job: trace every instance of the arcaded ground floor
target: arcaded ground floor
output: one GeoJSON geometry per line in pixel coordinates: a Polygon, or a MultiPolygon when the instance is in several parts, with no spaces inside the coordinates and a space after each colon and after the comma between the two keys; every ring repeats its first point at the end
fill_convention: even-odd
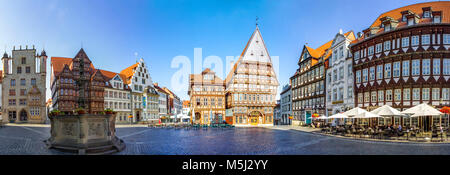
{"type": "MultiPolygon", "coordinates": [[[[141,125],[117,125],[117,135],[125,141],[127,147],[124,151],[117,154],[134,155],[288,155],[292,154],[297,155],[345,155],[349,154],[356,155],[378,155],[382,154],[399,155],[417,154],[436,155],[450,155],[450,144],[442,143],[404,143],[361,140],[349,139],[310,133],[291,129],[287,127],[249,128],[220,129],[216,128],[194,130],[176,129],[148,128],[141,125]]],[[[43,140],[49,138],[50,128],[48,125],[14,125],[10,124],[0,129],[0,155],[10,154],[41,155],[45,155],[66,154],[55,150],[48,150],[44,145],[43,140]]]]}

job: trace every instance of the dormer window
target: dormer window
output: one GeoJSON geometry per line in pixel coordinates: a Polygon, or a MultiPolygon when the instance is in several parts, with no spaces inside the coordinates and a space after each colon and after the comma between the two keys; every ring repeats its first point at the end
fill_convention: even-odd
{"type": "Polygon", "coordinates": [[[429,11],[424,11],[423,16],[423,18],[430,18],[431,16],[431,12],[429,11]]]}
{"type": "Polygon", "coordinates": [[[403,14],[402,17],[402,21],[405,22],[407,21],[406,14],[403,14]]]}
{"type": "Polygon", "coordinates": [[[433,17],[433,23],[441,23],[441,17],[437,15],[433,17]]]}
{"type": "Polygon", "coordinates": [[[415,24],[415,22],[414,18],[409,18],[408,21],[408,26],[411,26],[415,24]]]}
{"type": "Polygon", "coordinates": [[[384,29],[386,32],[391,30],[391,26],[392,25],[388,24],[384,26],[384,29]]]}

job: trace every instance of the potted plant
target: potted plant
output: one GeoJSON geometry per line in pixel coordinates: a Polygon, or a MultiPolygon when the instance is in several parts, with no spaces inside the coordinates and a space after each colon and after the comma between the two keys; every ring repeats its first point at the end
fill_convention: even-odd
{"type": "Polygon", "coordinates": [[[112,114],[114,114],[114,111],[111,109],[105,109],[104,112],[109,115],[112,114]]]}
{"type": "Polygon", "coordinates": [[[82,107],[78,108],[77,107],[76,111],[78,114],[79,115],[85,114],[87,112],[83,109],[85,108],[80,108],[82,107]]]}
{"type": "Polygon", "coordinates": [[[105,112],[102,111],[98,113],[101,115],[105,115],[105,112]]]}

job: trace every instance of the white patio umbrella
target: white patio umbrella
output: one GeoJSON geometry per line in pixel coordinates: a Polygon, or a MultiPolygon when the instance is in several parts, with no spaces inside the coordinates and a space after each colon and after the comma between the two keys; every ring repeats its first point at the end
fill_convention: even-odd
{"type": "Polygon", "coordinates": [[[345,115],[349,117],[352,117],[362,113],[367,112],[367,111],[361,108],[357,107],[356,107],[352,109],[343,113],[345,115]]]}
{"type": "Polygon", "coordinates": [[[382,106],[372,111],[370,111],[371,113],[376,114],[383,117],[387,117],[400,116],[404,116],[404,114],[403,114],[399,111],[397,109],[393,108],[388,105],[383,105],[385,106],[382,106]]]}
{"type": "Polygon", "coordinates": [[[333,115],[327,118],[330,119],[343,119],[350,118],[348,116],[340,113],[333,115]]]}
{"type": "Polygon", "coordinates": [[[386,124],[386,118],[395,117],[401,117],[405,115],[401,113],[401,112],[394,108],[388,105],[384,105],[372,111],[369,112],[379,115],[384,118],[384,120],[380,120],[377,122],[382,121],[383,121],[383,124],[386,124]]]}
{"type": "Polygon", "coordinates": [[[317,118],[318,119],[327,119],[329,118],[323,115],[317,118]]]}
{"type": "Polygon", "coordinates": [[[371,118],[378,118],[383,117],[377,114],[371,113],[373,112],[366,112],[368,111],[361,113],[357,115],[356,115],[353,117],[351,118],[362,118],[366,119],[371,118]]]}
{"type": "Polygon", "coordinates": [[[406,110],[400,113],[404,114],[408,114],[412,116],[410,117],[430,116],[439,116],[443,114],[443,113],[429,105],[425,103],[422,103],[422,104],[415,106],[406,110]]]}

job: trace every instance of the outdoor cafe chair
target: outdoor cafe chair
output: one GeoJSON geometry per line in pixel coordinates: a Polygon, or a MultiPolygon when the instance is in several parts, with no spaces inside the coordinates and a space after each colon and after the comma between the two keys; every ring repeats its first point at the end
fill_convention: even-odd
{"type": "Polygon", "coordinates": [[[349,127],[347,130],[346,128],[346,136],[349,135],[351,136],[352,135],[352,131],[349,127]]]}
{"type": "Polygon", "coordinates": [[[439,137],[438,133],[436,129],[433,129],[432,132],[431,137],[431,141],[433,141],[433,138],[439,138],[439,137]]]}

